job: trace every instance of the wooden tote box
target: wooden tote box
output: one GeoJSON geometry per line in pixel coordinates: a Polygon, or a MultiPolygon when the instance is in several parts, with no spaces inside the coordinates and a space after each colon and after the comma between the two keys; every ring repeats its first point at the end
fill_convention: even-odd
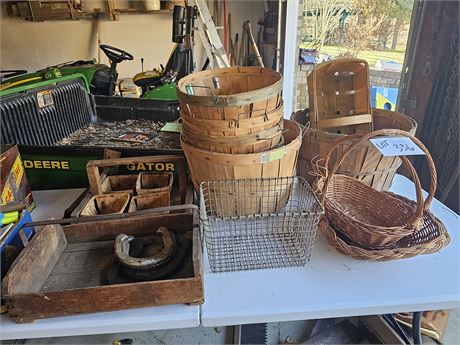
{"type": "Polygon", "coordinates": [[[35,235],[13,264],[2,283],[3,296],[11,318],[18,323],[28,323],[38,319],[52,317],[183,303],[200,304],[204,302],[202,271],[202,254],[198,223],[198,216],[196,212],[190,212],[190,206],[181,206],[164,207],[181,213],[159,214],[150,210],[127,214],[98,216],[98,221],[94,217],[80,218],[78,222],[68,225],[48,225],[35,235]],[[162,225],[187,241],[188,248],[180,267],[172,276],[161,280],[123,283],[110,285],[107,282],[107,273],[116,261],[114,251],[114,241],[117,235],[122,234],[131,235],[136,237],[151,236],[162,225]],[[81,222],[81,218],[89,221],[81,222]]]}

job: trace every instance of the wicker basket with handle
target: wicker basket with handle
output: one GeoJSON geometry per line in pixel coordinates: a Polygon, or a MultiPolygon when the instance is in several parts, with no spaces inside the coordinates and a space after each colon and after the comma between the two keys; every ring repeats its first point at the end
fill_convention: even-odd
{"type": "Polygon", "coordinates": [[[328,165],[331,154],[344,138],[334,143],[326,154],[324,164],[322,173],[323,177],[318,180],[316,187],[321,193],[321,202],[325,207],[327,219],[352,241],[363,247],[372,249],[389,248],[406,236],[412,236],[427,226],[438,228],[444,228],[443,224],[428,211],[435,193],[437,180],[435,166],[430,154],[424,145],[415,137],[404,131],[387,129],[375,131],[363,136],[352,136],[354,142],[341,156],[329,171],[328,165]],[[413,178],[416,190],[416,203],[407,199],[389,192],[379,192],[359,181],[348,176],[336,174],[337,169],[355,147],[368,140],[381,135],[392,136],[402,136],[411,138],[420,148],[424,152],[427,159],[431,175],[431,183],[428,195],[424,202],[420,181],[414,168],[406,156],[401,156],[402,161],[407,167],[413,178]]]}

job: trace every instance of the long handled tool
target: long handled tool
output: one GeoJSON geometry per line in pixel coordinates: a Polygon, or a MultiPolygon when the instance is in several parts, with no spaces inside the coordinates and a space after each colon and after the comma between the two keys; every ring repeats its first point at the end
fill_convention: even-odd
{"type": "Polygon", "coordinates": [[[264,64],[258,48],[253,35],[250,22],[246,21],[243,25],[243,30],[247,35],[249,42],[250,45],[252,49],[256,59],[258,63],[261,67],[264,67],[264,64]]]}

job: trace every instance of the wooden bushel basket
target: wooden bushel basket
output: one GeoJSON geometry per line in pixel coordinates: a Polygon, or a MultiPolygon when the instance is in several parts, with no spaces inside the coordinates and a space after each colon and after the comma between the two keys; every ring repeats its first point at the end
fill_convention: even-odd
{"type": "Polygon", "coordinates": [[[177,92],[181,105],[181,111],[192,117],[211,120],[235,120],[260,115],[260,110],[268,113],[277,109],[282,103],[281,95],[283,82],[281,74],[268,68],[258,67],[230,67],[203,71],[191,74],[181,79],[177,85],[177,92]]]}
{"type": "Polygon", "coordinates": [[[131,194],[124,192],[117,192],[119,193],[104,194],[92,196],[87,203],[83,208],[79,215],[81,217],[93,216],[97,215],[108,214],[118,214],[124,212],[130,200],[131,194]]]}
{"type": "Polygon", "coordinates": [[[211,152],[196,148],[188,144],[181,137],[181,145],[188,162],[194,187],[198,191],[201,182],[214,181],[220,181],[253,178],[263,178],[295,176],[298,152],[301,144],[301,130],[298,124],[289,120],[284,120],[284,145],[276,149],[259,153],[247,154],[227,154],[211,152]]]}
{"type": "Polygon", "coordinates": [[[373,123],[370,99],[369,67],[367,61],[360,59],[356,59],[340,58],[335,60],[322,63],[316,66],[307,78],[308,86],[310,110],[312,115],[310,120],[312,128],[321,129],[329,132],[346,134],[359,133],[367,133],[372,130],[373,123]]]}
{"type": "Polygon", "coordinates": [[[181,111],[181,120],[184,125],[203,135],[228,137],[252,134],[271,128],[277,125],[282,121],[284,114],[284,109],[282,104],[275,110],[267,113],[265,110],[259,111],[252,110],[252,117],[229,120],[206,120],[192,117],[181,111]]]}
{"type": "MultiPolygon", "coordinates": [[[[389,189],[394,176],[401,163],[400,157],[385,157],[368,141],[359,145],[342,164],[338,169],[337,173],[355,178],[379,191],[389,189]]],[[[302,145],[299,152],[299,174],[308,180],[310,184],[314,184],[317,178],[315,175],[315,165],[324,163],[318,159],[324,156],[330,146],[339,139],[346,135],[327,132],[305,127],[302,141],[302,145]]],[[[376,130],[385,129],[395,129],[402,130],[414,135],[417,127],[417,123],[409,117],[400,113],[396,112],[379,109],[373,109],[374,127],[376,130]]],[[[292,119],[303,126],[308,126],[309,118],[307,109],[293,114],[292,119]]],[[[332,152],[330,160],[332,165],[337,159],[337,155],[344,151],[351,145],[351,140],[341,142],[336,151],[332,152]]]]}
{"type": "Polygon", "coordinates": [[[233,136],[214,136],[204,135],[194,131],[184,122],[183,125],[182,137],[184,141],[193,146],[201,149],[213,152],[233,154],[242,154],[255,153],[269,150],[282,145],[283,141],[282,131],[283,129],[283,120],[281,120],[279,124],[271,128],[254,133],[245,135],[233,136]]]}
{"type": "Polygon", "coordinates": [[[428,150],[418,139],[404,131],[396,130],[379,130],[363,136],[352,136],[354,142],[339,158],[333,165],[331,169],[328,168],[331,153],[339,146],[341,139],[332,146],[326,154],[324,161],[325,171],[320,171],[324,176],[317,181],[317,190],[321,192],[321,202],[324,206],[326,216],[329,222],[339,229],[352,241],[365,248],[372,249],[378,249],[391,247],[405,236],[413,236],[426,227],[435,229],[445,228],[443,224],[429,212],[429,208],[436,190],[436,172],[433,160],[428,150]],[[357,180],[347,176],[336,174],[337,169],[348,156],[351,151],[362,143],[379,135],[392,136],[402,136],[411,138],[420,148],[424,152],[427,159],[431,175],[431,183],[428,195],[424,202],[420,181],[414,168],[406,156],[400,157],[409,170],[415,183],[417,202],[410,201],[407,199],[389,192],[379,192],[363,183],[357,180]]]}

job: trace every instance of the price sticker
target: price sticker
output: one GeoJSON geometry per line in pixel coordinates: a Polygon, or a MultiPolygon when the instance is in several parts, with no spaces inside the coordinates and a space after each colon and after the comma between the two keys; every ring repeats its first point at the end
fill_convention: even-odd
{"type": "Polygon", "coordinates": [[[267,153],[263,153],[261,156],[261,162],[262,164],[265,163],[281,159],[282,158],[287,154],[287,149],[285,148],[280,148],[282,149],[275,150],[267,153]]]}
{"type": "Polygon", "coordinates": [[[167,122],[160,130],[160,131],[165,132],[180,133],[182,130],[182,124],[177,122],[167,122]]]}
{"type": "Polygon", "coordinates": [[[397,156],[420,155],[424,155],[424,153],[417,144],[414,143],[410,138],[406,137],[380,137],[369,139],[372,143],[380,152],[384,156],[397,156]]]}

